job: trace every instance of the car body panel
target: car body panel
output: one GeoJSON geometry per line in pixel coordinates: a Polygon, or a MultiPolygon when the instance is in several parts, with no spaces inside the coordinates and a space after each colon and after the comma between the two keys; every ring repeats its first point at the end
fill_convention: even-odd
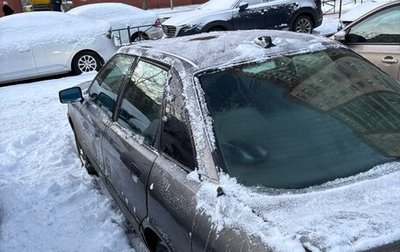
{"type": "Polygon", "coordinates": [[[195,214],[196,204],[196,194],[199,187],[199,181],[191,180],[187,179],[188,173],[185,169],[164,156],[160,156],[156,161],[151,172],[148,183],[148,218],[147,222],[156,231],[169,246],[172,251],[191,251],[191,236],[193,235],[192,228],[192,219],[195,214]],[[176,206],[171,210],[171,205],[176,206]],[[170,232],[167,230],[174,230],[174,232],[170,232]]]}
{"type": "Polygon", "coordinates": [[[348,44],[349,48],[350,48],[363,56],[380,68],[382,70],[394,78],[400,81],[400,45],[370,45],[366,44],[362,45],[353,44],[355,45],[348,44]],[[382,47],[385,48],[383,53],[382,47]]]}
{"type": "Polygon", "coordinates": [[[0,83],[3,83],[37,77],[69,72],[71,68],[73,57],[81,51],[92,51],[97,53],[103,61],[108,60],[115,52],[117,48],[111,39],[106,38],[106,34],[110,27],[107,22],[94,21],[60,12],[41,11],[43,12],[20,13],[4,17],[0,21],[0,30],[1,34],[0,49],[0,83]],[[21,69],[10,75],[13,69],[21,69]],[[21,60],[24,60],[25,65],[21,70],[22,65],[21,60]],[[11,35],[17,31],[16,35],[11,35]],[[34,67],[31,66],[34,61],[34,67]]]}
{"type": "Polygon", "coordinates": [[[8,55],[12,55],[14,61],[18,62],[18,64],[6,64],[5,60],[0,61],[0,84],[4,80],[9,80],[21,78],[25,78],[33,75],[37,75],[37,71],[36,66],[33,55],[32,49],[30,45],[24,45],[22,46],[16,47],[9,49],[4,49],[0,48],[0,58],[4,58],[11,57],[8,55]]]}

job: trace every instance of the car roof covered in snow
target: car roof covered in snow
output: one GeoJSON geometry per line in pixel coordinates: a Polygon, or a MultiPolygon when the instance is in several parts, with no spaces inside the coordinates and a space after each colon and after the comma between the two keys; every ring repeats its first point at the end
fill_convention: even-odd
{"type": "Polygon", "coordinates": [[[195,67],[199,69],[217,67],[233,64],[246,61],[251,61],[283,54],[297,54],[323,50],[332,47],[343,47],[343,45],[335,41],[323,37],[307,34],[284,31],[264,30],[250,30],[246,31],[215,32],[199,34],[197,35],[143,42],[130,46],[121,48],[118,52],[158,59],[163,58],[168,55],[184,60],[190,63],[195,67]],[[268,43],[269,37],[272,44],[268,43]]]}

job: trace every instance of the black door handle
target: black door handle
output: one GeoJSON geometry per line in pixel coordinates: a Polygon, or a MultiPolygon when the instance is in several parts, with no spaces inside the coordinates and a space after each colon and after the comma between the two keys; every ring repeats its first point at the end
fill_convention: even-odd
{"type": "Polygon", "coordinates": [[[140,178],[141,172],[141,171],[134,162],[131,162],[128,167],[131,171],[133,174],[134,175],[138,177],[139,178],[140,178]]]}
{"type": "Polygon", "coordinates": [[[135,162],[130,156],[129,153],[125,152],[120,155],[120,158],[122,162],[132,173],[134,175],[140,178],[141,172],[140,168],[139,167],[135,162]]]}

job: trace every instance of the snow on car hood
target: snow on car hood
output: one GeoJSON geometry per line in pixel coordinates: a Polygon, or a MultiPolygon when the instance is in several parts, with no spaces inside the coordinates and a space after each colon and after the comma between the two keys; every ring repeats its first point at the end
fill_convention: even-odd
{"type": "Polygon", "coordinates": [[[104,20],[110,23],[113,29],[126,28],[126,26],[134,26],[149,25],[153,25],[158,17],[156,13],[152,11],[144,10],[126,4],[118,3],[99,3],[97,4],[90,4],[77,7],[70,10],[67,13],[72,15],[88,17],[89,18],[99,20],[104,20]]]}
{"type": "Polygon", "coordinates": [[[30,45],[52,43],[67,43],[71,42],[83,44],[90,44],[98,38],[98,36],[104,36],[110,28],[110,24],[104,21],[94,21],[83,17],[79,17],[63,13],[57,12],[44,11],[40,12],[20,13],[0,18],[0,50],[7,50],[7,48],[19,48],[23,50],[30,45]]]}
{"type": "Polygon", "coordinates": [[[265,190],[261,192],[256,188],[248,188],[238,184],[234,178],[221,174],[221,185],[204,182],[197,195],[197,209],[208,214],[219,232],[224,228],[233,229],[240,227],[250,234],[261,237],[262,241],[278,251],[304,251],[304,247],[314,251],[358,251],[386,244],[400,239],[400,163],[395,162],[378,166],[365,173],[345,179],[340,179],[317,187],[294,191],[265,190]],[[217,197],[217,186],[224,188],[225,196],[217,197]]]}

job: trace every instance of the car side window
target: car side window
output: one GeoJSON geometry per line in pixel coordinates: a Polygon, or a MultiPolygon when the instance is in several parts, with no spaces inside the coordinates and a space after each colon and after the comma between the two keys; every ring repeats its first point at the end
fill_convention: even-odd
{"type": "Polygon", "coordinates": [[[113,112],[118,95],[118,93],[123,83],[126,76],[127,76],[134,61],[133,57],[125,55],[117,55],[104,67],[96,77],[91,86],[89,90],[89,98],[95,103],[105,110],[105,112],[111,116],[113,112]]]}
{"type": "Polygon", "coordinates": [[[120,109],[119,108],[117,121],[122,125],[133,131],[136,134],[143,136],[146,144],[153,145],[158,129],[160,122],[163,93],[164,87],[167,81],[168,75],[168,70],[160,66],[140,60],[137,65],[132,75],[128,81],[124,94],[120,109]]]}
{"type": "Polygon", "coordinates": [[[171,74],[171,79],[169,87],[166,91],[165,106],[163,119],[163,123],[160,146],[161,151],[182,164],[191,170],[194,170],[196,166],[196,160],[194,148],[187,112],[184,105],[183,90],[181,81],[178,75],[173,72],[171,74]]]}
{"type": "Polygon", "coordinates": [[[400,17],[400,5],[395,7],[386,9],[375,14],[368,18],[351,28],[346,38],[346,42],[351,43],[358,43],[373,44],[377,43],[384,44],[400,44],[400,27],[399,23],[400,17]]]}

